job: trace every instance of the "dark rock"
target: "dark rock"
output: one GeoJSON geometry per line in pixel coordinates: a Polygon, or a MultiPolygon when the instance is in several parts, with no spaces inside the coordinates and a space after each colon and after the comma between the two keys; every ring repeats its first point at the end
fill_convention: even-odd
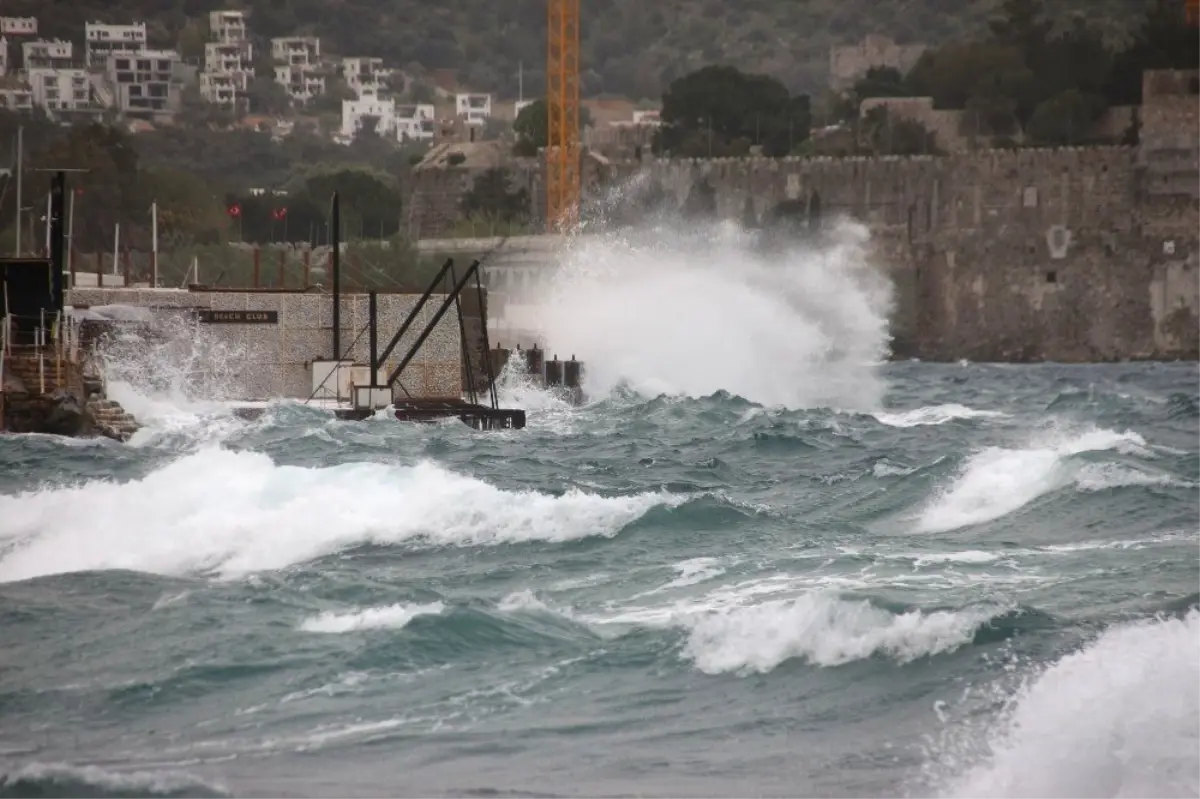
{"type": "Polygon", "coordinates": [[[81,403],[73,394],[63,389],[58,389],[49,396],[51,406],[46,414],[43,424],[43,432],[51,434],[71,437],[89,435],[92,430],[92,424],[81,403]]]}

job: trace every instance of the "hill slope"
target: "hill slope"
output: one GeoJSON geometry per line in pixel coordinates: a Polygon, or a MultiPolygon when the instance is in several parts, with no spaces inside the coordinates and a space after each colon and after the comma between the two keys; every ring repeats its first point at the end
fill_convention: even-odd
{"type": "MultiPolygon", "coordinates": [[[[818,91],[825,85],[830,45],[855,42],[870,33],[885,33],[902,42],[921,41],[932,44],[980,32],[999,0],[603,0],[581,0],[584,95],[613,94],[632,98],[657,98],[668,81],[706,64],[724,63],[773,75],[794,90],[818,91]]],[[[380,55],[393,64],[457,70],[461,85],[506,96],[517,94],[519,65],[523,63],[526,95],[541,93],[544,84],[546,0],[244,0],[5,0],[5,14],[39,16],[43,34],[82,41],[84,22],[146,20],[155,44],[175,46],[186,29],[184,51],[195,54],[196,21],[210,10],[241,6],[251,11],[256,36],[315,34],[321,36],[324,50],[342,55],[380,55]]],[[[1117,34],[1140,15],[1144,0],[1057,0],[1048,4],[1063,18],[1077,12],[1117,34]]]]}

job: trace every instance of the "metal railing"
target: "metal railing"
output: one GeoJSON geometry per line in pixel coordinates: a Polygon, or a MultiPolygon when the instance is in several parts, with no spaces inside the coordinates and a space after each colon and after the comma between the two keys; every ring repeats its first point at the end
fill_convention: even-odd
{"type": "Polygon", "coordinates": [[[77,320],[58,311],[49,320],[44,309],[36,316],[9,314],[3,318],[2,330],[3,344],[0,348],[3,354],[0,362],[11,361],[14,355],[23,356],[36,361],[38,372],[38,388],[40,393],[46,393],[47,370],[52,368],[52,377],[55,387],[61,387],[66,367],[77,362],[79,355],[79,324],[77,320]]]}
{"type": "Polygon", "coordinates": [[[8,355],[8,347],[9,343],[8,332],[9,323],[7,315],[0,317],[0,430],[5,429],[5,397],[7,392],[4,389],[5,382],[4,379],[5,363],[8,355]]]}

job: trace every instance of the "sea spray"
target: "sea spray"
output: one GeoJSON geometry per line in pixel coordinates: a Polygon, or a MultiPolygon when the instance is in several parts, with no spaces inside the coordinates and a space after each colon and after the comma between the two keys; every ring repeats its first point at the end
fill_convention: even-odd
{"type": "Polygon", "coordinates": [[[140,420],[178,419],[216,411],[222,402],[237,398],[246,365],[246,347],[229,342],[227,337],[215,335],[204,325],[187,315],[171,312],[157,312],[136,326],[117,328],[105,336],[99,352],[109,394],[140,420]]]}
{"type": "Polygon", "coordinates": [[[570,353],[587,363],[584,388],[587,395],[599,398],[624,383],[643,395],[680,394],[699,398],[723,390],[760,404],[793,408],[827,406],[848,409],[875,409],[885,387],[877,371],[878,362],[888,355],[892,289],[887,277],[870,263],[866,228],[849,222],[837,224],[819,244],[795,242],[770,252],[754,245],[754,237],[734,226],[720,225],[701,231],[667,227],[648,232],[582,236],[570,243],[550,279],[530,288],[519,300],[526,305],[529,322],[558,353],[570,353]]]}

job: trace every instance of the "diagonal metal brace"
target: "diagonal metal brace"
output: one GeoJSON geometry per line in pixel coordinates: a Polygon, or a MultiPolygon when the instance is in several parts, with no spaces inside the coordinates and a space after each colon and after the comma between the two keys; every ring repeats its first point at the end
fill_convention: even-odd
{"type": "MultiPolygon", "coordinates": [[[[448,258],[435,277],[394,336],[376,359],[379,364],[385,363],[388,357],[396,347],[434,291],[441,285],[446,273],[453,267],[453,258],[448,258]]],[[[393,381],[389,380],[387,385],[391,385],[393,381]]]]}
{"type": "MultiPolygon", "coordinates": [[[[403,359],[388,377],[387,384],[390,388],[398,380],[403,370],[414,357],[420,348],[452,304],[456,302],[461,292],[478,269],[481,261],[475,260],[456,283],[433,318],[426,326],[403,359]]],[[[415,315],[415,311],[406,322],[405,328],[415,315]]],[[[449,268],[450,260],[443,269],[449,268]]],[[[394,340],[398,341],[400,332],[394,340]]]]}

